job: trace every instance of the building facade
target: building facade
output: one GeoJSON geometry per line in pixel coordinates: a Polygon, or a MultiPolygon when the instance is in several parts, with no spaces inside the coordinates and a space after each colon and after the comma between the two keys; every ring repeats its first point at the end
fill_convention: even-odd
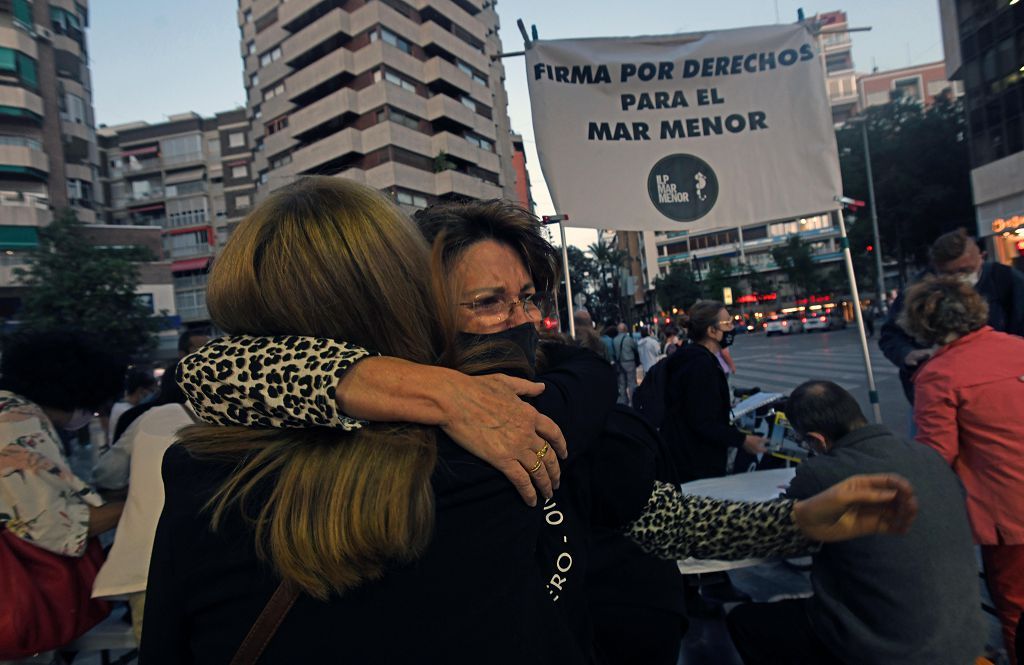
{"type": "Polygon", "coordinates": [[[95,223],[100,201],[96,186],[98,158],[87,47],[88,2],[67,0],[0,0],[0,298],[5,315],[18,301],[12,270],[27,265],[27,252],[38,245],[38,229],[51,223],[54,210],[72,209],[81,222],[95,223]]]}
{"type": "Polygon", "coordinates": [[[99,129],[102,187],[107,204],[103,212],[103,220],[114,227],[157,227],[162,242],[157,253],[169,263],[169,272],[173,274],[174,309],[184,325],[203,325],[209,321],[205,298],[207,268],[218,247],[226,241],[232,229],[250,208],[255,196],[248,126],[244,108],[203,118],[193,112],[170,116],[167,122],[151,125],[142,121],[99,129]]]}
{"type": "Polygon", "coordinates": [[[852,55],[852,40],[848,31],[849,27],[846,11],[831,11],[817,14],[806,20],[817,31],[817,44],[826,78],[826,84],[834,121],[838,126],[857,113],[858,99],[857,76],[852,55]]]}
{"type": "Polygon", "coordinates": [[[935,98],[948,90],[954,97],[963,96],[963,85],[957,81],[950,81],[947,76],[945,61],[935,62],[861,75],[857,80],[860,109],[884,105],[897,98],[914,100],[927,108],[933,104],[935,98]]]}
{"type": "Polygon", "coordinates": [[[252,150],[257,198],[303,174],[329,174],[349,178],[386,192],[409,211],[443,200],[504,198],[517,200],[516,178],[501,59],[498,16],[493,2],[480,0],[240,0],[238,12],[248,116],[252,126],[252,150]]]}
{"type": "Polygon", "coordinates": [[[972,168],[971,175],[978,237],[984,239],[991,257],[999,262],[1024,268],[1024,124],[1024,3],[1011,1],[983,3],[966,0],[939,0],[948,78],[962,81],[965,92],[972,168]]]}

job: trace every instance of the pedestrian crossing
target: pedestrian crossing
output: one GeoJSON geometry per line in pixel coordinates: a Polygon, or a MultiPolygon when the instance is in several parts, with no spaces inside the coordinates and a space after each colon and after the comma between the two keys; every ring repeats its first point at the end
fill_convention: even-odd
{"type": "MultiPolygon", "coordinates": [[[[788,393],[805,381],[812,379],[824,379],[834,381],[851,392],[867,386],[867,381],[862,354],[858,345],[852,345],[838,349],[832,348],[772,352],[762,349],[754,350],[746,354],[739,348],[732,353],[738,372],[730,379],[734,387],[759,387],[764,391],[788,393]]],[[[870,356],[877,386],[891,381],[898,383],[898,371],[884,356],[875,344],[870,344],[870,356]]]]}

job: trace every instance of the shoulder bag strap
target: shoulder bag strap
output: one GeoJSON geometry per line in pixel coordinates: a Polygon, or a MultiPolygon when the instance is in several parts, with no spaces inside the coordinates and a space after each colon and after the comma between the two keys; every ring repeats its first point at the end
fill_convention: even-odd
{"type": "Polygon", "coordinates": [[[270,598],[231,660],[230,665],[255,665],[282,622],[295,602],[299,594],[298,589],[286,581],[282,581],[270,598]]]}

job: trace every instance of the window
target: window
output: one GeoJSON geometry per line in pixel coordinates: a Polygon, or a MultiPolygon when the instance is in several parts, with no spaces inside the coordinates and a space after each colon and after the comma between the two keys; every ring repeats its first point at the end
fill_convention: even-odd
{"type": "Polygon", "coordinates": [[[251,200],[250,195],[246,194],[241,194],[235,196],[235,205],[236,209],[245,209],[249,208],[251,204],[251,200]]]}
{"type": "Polygon", "coordinates": [[[203,197],[193,197],[191,198],[173,199],[168,201],[166,208],[169,227],[177,227],[205,225],[208,221],[208,214],[207,199],[203,197]]]}
{"type": "Polygon", "coordinates": [[[805,232],[826,229],[831,227],[831,220],[827,214],[802,218],[787,222],[775,223],[770,225],[769,232],[772,237],[777,237],[790,235],[805,232]]]}
{"type": "MultiPolygon", "coordinates": [[[[382,41],[406,53],[411,55],[413,51],[411,43],[387,28],[381,27],[380,32],[382,41]]],[[[376,33],[371,33],[371,42],[376,40],[376,33]]]]}
{"type": "Polygon", "coordinates": [[[216,157],[220,155],[220,142],[219,138],[212,138],[207,140],[207,152],[210,157],[216,157]]]}
{"type": "MultiPolygon", "coordinates": [[[[387,114],[389,120],[418,131],[419,129],[419,119],[396,108],[392,107],[387,107],[387,114]]],[[[379,121],[383,119],[379,114],[378,116],[379,121]]],[[[382,109],[379,113],[384,113],[382,109]]]]}
{"type": "Polygon", "coordinates": [[[477,70],[461,60],[456,60],[456,64],[459,69],[471,77],[473,81],[481,85],[487,86],[488,84],[487,78],[482,74],[480,74],[477,70]]]}
{"type": "Polygon", "coordinates": [[[260,66],[266,66],[281,58],[282,54],[281,48],[278,46],[260,55],[260,66]]]}
{"type": "MultiPolygon", "coordinates": [[[[275,169],[280,168],[292,162],[292,156],[289,152],[288,154],[281,155],[275,158],[270,161],[270,168],[275,169]]],[[[263,173],[261,177],[265,177],[267,173],[263,173]]]]}
{"type": "Polygon", "coordinates": [[[164,236],[164,249],[170,254],[171,258],[208,254],[210,250],[209,239],[209,233],[206,228],[194,231],[173,234],[164,236]]]}
{"type": "Polygon", "coordinates": [[[425,195],[419,193],[398,189],[396,192],[396,199],[398,203],[418,208],[426,208],[428,204],[428,201],[425,195]]]}
{"type": "Polygon", "coordinates": [[[416,88],[415,84],[402,77],[388,69],[384,68],[381,70],[376,70],[374,73],[374,80],[379,82],[382,78],[388,82],[398,86],[411,92],[416,92],[416,88]]]}
{"type": "Polygon", "coordinates": [[[265,124],[265,132],[267,136],[274,134],[283,129],[288,127],[288,115],[283,115],[265,124]]]}
{"type": "Polygon", "coordinates": [[[255,73],[250,76],[250,83],[251,87],[255,87],[259,85],[259,81],[260,81],[258,73],[255,73]]]}
{"type": "Polygon", "coordinates": [[[745,228],[743,230],[744,241],[751,241],[765,239],[768,237],[768,227],[763,225],[760,226],[745,228]]]}
{"type": "Polygon", "coordinates": [[[277,96],[284,94],[285,90],[285,85],[283,81],[276,85],[267,88],[263,90],[263,96],[264,100],[268,100],[272,99],[277,96]]]}
{"type": "Polygon", "coordinates": [[[39,151],[42,151],[42,143],[38,140],[32,138],[12,135],[0,135],[0,146],[4,145],[8,146],[25,147],[39,151]]]}
{"type": "Polygon", "coordinates": [[[32,6],[30,0],[13,0],[12,12],[14,19],[24,27],[31,28],[34,24],[32,12],[32,6]]]}
{"type": "Polygon", "coordinates": [[[16,50],[7,48],[0,48],[0,76],[6,74],[16,77],[21,84],[33,90],[38,89],[38,78],[36,60],[16,50]]]}
{"type": "Polygon", "coordinates": [[[254,41],[249,41],[247,45],[247,52],[250,56],[251,55],[255,53],[256,49],[254,41]]]}
{"type": "Polygon", "coordinates": [[[231,167],[231,177],[234,179],[243,179],[248,177],[249,173],[248,166],[247,164],[236,166],[231,167]]]}
{"type": "Polygon", "coordinates": [[[168,185],[165,187],[166,197],[174,197],[198,194],[206,191],[206,184],[201,180],[197,180],[173,185],[168,185]]]}
{"type": "Polygon", "coordinates": [[[910,98],[919,101],[923,99],[922,82],[920,76],[915,76],[894,81],[893,86],[892,97],[895,99],[910,98]]]}
{"type": "Polygon", "coordinates": [[[74,203],[91,203],[92,197],[92,184],[85,181],[72,178],[68,178],[66,182],[68,200],[74,203]]]}
{"type": "Polygon", "coordinates": [[[234,132],[229,134],[228,139],[228,143],[229,147],[234,148],[244,147],[245,143],[245,136],[243,132],[234,132]]]}
{"type": "Polygon", "coordinates": [[[203,159],[202,146],[202,136],[197,133],[161,141],[160,150],[165,165],[169,165],[193,161],[199,161],[203,159]]]}
{"type": "Polygon", "coordinates": [[[244,13],[243,17],[244,21],[244,22],[248,23],[252,22],[253,18],[253,15],[251,10],[247,9],[244,13]]]}
{"type": "Polygon", "coordinates": [[[495,146],[494,142],[486,138],[471,132],[466,132],[465,139],[474,145],[484,150],[491,152],[495,152],[495,146]]]}
{"type": "Polygon", "coordinates": [[[475,112],[477,111],[477,106],[475,101],[471,98],[464,95],[459,97],[459,101],[465,106],[475,112]]]}

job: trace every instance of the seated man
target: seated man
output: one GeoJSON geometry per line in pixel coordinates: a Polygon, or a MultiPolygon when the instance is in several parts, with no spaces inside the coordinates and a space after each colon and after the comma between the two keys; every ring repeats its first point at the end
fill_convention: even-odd
{"type": "Polygon", "coordinates": [[[941,457],[924,445],[896,437],[886,426],[868,424],[853,396],[831,381],[809,381],[798,387],[790,397],[786,415],[798,435],[819,454],[800,464],[787,494],[802,500],[854,474],[887,472],[898,473],[912,482],[919,502],[918,518],[904,536],[871,536],[824,546],[813,555],[813,597],[740,605],[726,619],[732,638],[746,665],[776,663],[789,665],[833,662],[912,665],[966,665],[983,651],[985,632],[981,613],[978,568],[961,484],[941,457]]]}

